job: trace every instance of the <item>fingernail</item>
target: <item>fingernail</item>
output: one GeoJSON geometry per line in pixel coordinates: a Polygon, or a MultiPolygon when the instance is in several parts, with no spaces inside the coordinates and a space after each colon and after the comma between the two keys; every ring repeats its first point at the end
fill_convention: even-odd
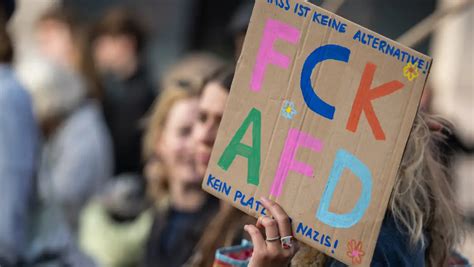
{"type": "Polygon", "coordinates": [[[247,229],[248,225],[244,225],[244,230],[247,231],[247,229]]]}
{"type": "Polygon", "coordinates": [[[269,199],[265,197],[261,197],[261,200],[264,202],[268,202],[269,200],[269,199]]]}

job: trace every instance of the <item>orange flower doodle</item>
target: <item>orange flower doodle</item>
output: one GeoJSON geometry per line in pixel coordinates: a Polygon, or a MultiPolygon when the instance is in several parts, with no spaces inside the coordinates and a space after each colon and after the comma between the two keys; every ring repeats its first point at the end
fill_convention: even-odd
{"type": "Polygon", "coordinates": [[[410,81],[411,81],[417,78],[419,74],[417,67],[413,64],[409,63],[403,68],[403,73],[406,78],[410,81]]]}
{"type": "Polygon", "coordinates": [[[362,258],[365,254],[365,253],[362,249],[362,241],[350,240],[347,245],[348,251],[347,249],[346,255],[350,257],[352,260],[352,264],[359,264],[362,262],[362,258]]]}

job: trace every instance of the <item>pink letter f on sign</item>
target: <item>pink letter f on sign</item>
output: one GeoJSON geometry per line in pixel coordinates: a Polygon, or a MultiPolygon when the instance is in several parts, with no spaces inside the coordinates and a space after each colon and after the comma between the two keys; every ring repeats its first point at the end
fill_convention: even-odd
{"type": "Polygon", "coordinates": [[[294,128],[291,128],[288,133],[280,160],[271,189],[270,194],[277,197],[281,194],[282,188],[290,170],[294,171],[301,174],[309,177],[313,177],[313,168],[306,164],[295,159],[296,153],[299,147],[308,148],[315,152],[319,152],[322,150],[323,144],[320,140],[314,138],[309,135],[294,128]]]}
{"type": "Polygon", "coordinates": [[[277,52],[272,48],[277,39],[281,39],[293,44],[297,43],[301,32],[296,28],[274,19],[268,19],[266,23],[257,56],[251,79],[251,90],[256,92],[260,91],[264,76],[264,74],[268,64],[276,65],[282,68],[287,69],[290,63],[290,58],[287,56],[277,52]]]}

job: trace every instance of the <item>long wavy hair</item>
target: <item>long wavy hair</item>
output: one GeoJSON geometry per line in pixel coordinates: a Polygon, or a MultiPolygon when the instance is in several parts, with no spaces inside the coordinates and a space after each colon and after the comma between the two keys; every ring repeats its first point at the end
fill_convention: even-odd
{"type": "MultiPolygon", "coordinates": [[[[235,240],[243,234],[243,228],[245,224],[254,224],[256,219],[247,215],[229,204],[222,201],[219,211],[208,225],[205,230],[200,240],[196,246],[193,254],[184,266],[203,267],[212,266],[215,253],[218,248],[224,247],[232,245],[235,240]]],[[[205,81],[200,93],[202,93],[207,84],[216,83],[220,85],[220,87],[230,93],[230,90],[234,75],[234,69],[228,66],[224,66],[218,70],[205,81]]]]}
{"type": "MultiPolygon", "coordinates": [[[[461,240],[463,230],[460,211],[454,199],[452,178],[447,167],[443,165],[439,151],[439,145],[446,140],[441,131],[431,130],[428,124],[441,128],[449,129],[449,123],[438,117],[432,116],[419,112],[416,117],[406,147],[391,196],[387,210],[394,218],[399,230],[408,233],[411,246],[425,248],[425,261],[427,266],[446,266],[451,252],[461,240]]],[[[304,245],[292,261],[292,266],[323,266],[328,257],[316,250],[304,245]]]]}
{"type": "Polygon", "coordinates": [[[450,124],[438,117],[430,116],[420,112],[415,120],[402,160],[398,175],[389,203],[389,210],[394,217],[397,225],[407,231],[412,245],[421,244],[428,245],[425,255],[427,266],[444,266],[455,247],[461,240],[463,232],[460,211],[455,201],[452,178],[447,167],[442,164],[439,148],[440,143],[445,141],[445,137],[440,131],[430,130],[428,123],[441,126],[448,129],[450,124]]]}
{"type": "Polygon", "coordinates": [[[156,143],[160,138],[169,117],[169,113],[173,106],[178,102],[184,100],[198,97],[197,89],[189,88],[186,89],[175,86],[174,88],[167,88],[152,106],[151,111],[146,123],[146,128],[142,145],[143,157],[147,166],[146,176],[148,181],[147,193],[155,202],[157,204],[168,196],[169,191],[168,174],[166,169],[163,165],[159,156],[155,152],[156,143]]]}

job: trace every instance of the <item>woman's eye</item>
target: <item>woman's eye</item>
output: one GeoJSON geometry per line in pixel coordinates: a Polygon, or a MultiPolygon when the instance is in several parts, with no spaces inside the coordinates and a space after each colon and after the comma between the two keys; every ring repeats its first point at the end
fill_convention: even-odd
{"type": "Polygon", "coordinates": [[[184,127],[180,129],[179,134],[180,136],[185,137],[190,135],[192,131],[192,127],[184,127]]]}
{"type": "Polygon", "coordinates": [[[199,115],[198,119],[200,123],[201,122],[204,123],[207,119],[207,115],[204,113],[200,112],[199,115]]]}

